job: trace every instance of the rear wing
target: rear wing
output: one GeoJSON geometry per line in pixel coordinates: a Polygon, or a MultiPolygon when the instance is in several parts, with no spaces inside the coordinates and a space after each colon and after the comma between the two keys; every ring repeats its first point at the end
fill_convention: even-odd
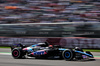
{"type": "Polygon", "coordinates": [[[22,48],[27,47],[25,45],[19,44],[14,44],[11,46],[11,50],[15,48],[21,47],[22,48]]]}

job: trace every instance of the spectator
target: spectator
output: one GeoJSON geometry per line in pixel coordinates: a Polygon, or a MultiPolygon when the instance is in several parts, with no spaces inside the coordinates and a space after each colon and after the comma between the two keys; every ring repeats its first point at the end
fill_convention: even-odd
{"type": "Polygon", "coordinates": [[[78,22],[100,22],[100,4],[99,2],[100,0],[41,0],[43,1],[39,0],[0,0],[0,23],[27,23],[47,23],[62,22],[75,22],[73,21],[78,22]]]}

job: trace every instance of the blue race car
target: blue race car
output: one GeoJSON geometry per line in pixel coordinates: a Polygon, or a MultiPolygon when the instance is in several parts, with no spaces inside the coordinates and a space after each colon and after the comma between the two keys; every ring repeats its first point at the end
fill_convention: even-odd
{"type": "Polygon", "coordinates": [[[93,58],[93,54],[92,53],[88,51],[84,52],[83,50],[78,47],[77,47],[74,49],[70,49],[62,48],[61,46],[57,45],[51,45],[47,42],[43,43],[40,43],[32,45],[27,47],[21,44],[14,44],[12,47],[11,45],[12,57],[16,59],[22,58],[26,57],[24,56],[26,55],[30,57],[41,58],[48,58],[52,57],[56,58],[54,57],[62,58],[68,61],[75,59],[79,59],[78,60],[82,59],[86,58],[84,59],[89,58],[93,58]]]}

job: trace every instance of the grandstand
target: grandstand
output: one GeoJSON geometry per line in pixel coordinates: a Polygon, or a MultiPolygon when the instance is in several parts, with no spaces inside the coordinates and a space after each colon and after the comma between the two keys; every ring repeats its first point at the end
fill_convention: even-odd
{"type": "Polygon", "coordinates": [[[0,0],[0,24],[4,24],[19,23],[54,23],[69,22],[100,22],[100,0],[0,0]]]}

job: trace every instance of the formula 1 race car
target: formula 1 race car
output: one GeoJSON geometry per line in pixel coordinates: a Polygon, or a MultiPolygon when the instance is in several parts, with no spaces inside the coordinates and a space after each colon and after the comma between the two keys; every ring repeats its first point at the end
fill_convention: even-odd
{"type": "Polygon", "coordinates": [[[62,58],[68,61],[71,60],[76,59],[80,60],[81,59],[89,58],[93,58],[93,56],[91,52],[87,51],[85,52],[81,49],[77,47],[74,49],[67,49],[60,47],[62,46],[56,45],[50,45],[50,44],[46,42],[44,43],[40,43],[32,45],[28,47],[25,46],[21,44],[14,44],[12,47],[11,45],[12,57],[16,59],[17,59],[25,57],[26,55],[30,57],[41,58],[46,58],[55,57],[62,58]]]}

